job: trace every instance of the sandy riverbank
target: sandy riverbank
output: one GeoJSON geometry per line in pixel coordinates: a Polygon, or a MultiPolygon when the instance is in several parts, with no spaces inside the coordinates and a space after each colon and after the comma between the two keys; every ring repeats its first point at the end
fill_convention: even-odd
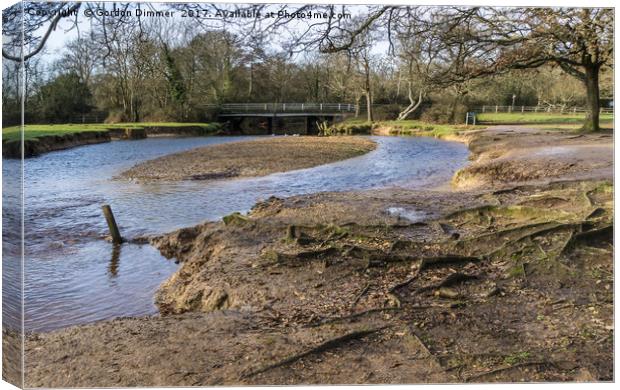
{"type": "Polygon", "coordinates": [[[217,223],[208,223],[151,239],[164,255],[180,259],[182,268],[161,287],[156,298],[164,316],[115,320],[30,336],[26,340],[27,386],[87,386],[278,384],[321,383],[394,383],[601,380],[613,380],[613,262],[612,258],[613,150],[611,134],[576,135],[571,133],[535,131],[514,127],[500,127],[458,135],[472,150],[472,162],[454,177],[454,188],[437,191],[391,189],[344,193],[327,193],[268,200],[255,206],[248,216],[232,215],[217,223]]]}
{"type": "Polygon", "coordinates": [[[273,173],[312,167],[358,156],[373,150],[377,144],[367,139],[356,137],[271,137],[266,139],[231,143],[199,148],[166,156],[141,163],[122,173],[121,177],[139,181],[209,180],[233,178],[263,176],[273,173]]]}

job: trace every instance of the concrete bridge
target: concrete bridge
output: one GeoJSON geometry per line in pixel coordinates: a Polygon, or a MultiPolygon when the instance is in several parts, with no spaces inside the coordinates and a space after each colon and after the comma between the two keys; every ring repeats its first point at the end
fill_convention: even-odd
{"type": "Polygon", "coordinates": [[[329,123],[340,120],[355,113],[357,108],[355,104],[345,103],[231,103],[212,106],[218,118],[223,121],[228,121],[245,132],[270,133],[287,133],[314,134],[318,133],[317,123],[325,121],[329,123]]]}

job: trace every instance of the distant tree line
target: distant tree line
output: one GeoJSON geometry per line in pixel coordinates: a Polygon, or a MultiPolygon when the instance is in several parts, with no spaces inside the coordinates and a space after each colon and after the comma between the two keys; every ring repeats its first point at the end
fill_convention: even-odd
{"type": "MultiPolygon", "coordinates": [[[[361,114],[369,120],[419,118],[441,122],[460,122],[470,107],[485,105],[549,105],[566,107],[585,106],[589,108],[584,130],[597,130],[601,97],[613,96],[613,11],[604,9],[518,9],[450,7],[369,6],[351,18],[301,22],[288,19],[277,19],[259,24],[246,21],[220,25],[205,25],[202,20],[181,22],[162,19],[149,20],[97,17],[91,21],[89,31],[68,43],[60,57],[52,63],[42,61],[46,37],[44,26],[55,28],[63,19],[27,16],[25,66],[26,88],[23,92],[29,122],[59,122],[95,110],[108,112],[107,121],[198,121],[207,119],[210,105],[234,102],[349,102],[359,104],[361,114]]],[[[19,108],[19,58],[14,54],[20,39],[6,41],[3,50],[3,108],[7,114],[19,108]]],[[[11,28],[17,28],[19,10],[7,10],[3,16],[5,35],[11,36],[11,28]]],[[[335,15],[336,5],[291,5],[301,12],[313,10],[335,15]]],[[[53,7],[69,10],[98,3],[32,3],[37,7],[53,7]]],[[[197,10],[218,5],[173,4],[174,9],[197,10]]],[[[117,3],[117,7],[141,7],[130,3],[117,3]]]]}

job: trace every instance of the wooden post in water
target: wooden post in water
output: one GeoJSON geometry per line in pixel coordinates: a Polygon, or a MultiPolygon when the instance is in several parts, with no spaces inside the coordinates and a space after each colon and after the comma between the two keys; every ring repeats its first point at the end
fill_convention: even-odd
{"type": "Polygon", "coordinates": [[[108,205],[102,205],[102,210],[108,226],[112,240],[113,244],[120,244],[123,240],[121,236],[114,216],[110,206],[108,205]]]}

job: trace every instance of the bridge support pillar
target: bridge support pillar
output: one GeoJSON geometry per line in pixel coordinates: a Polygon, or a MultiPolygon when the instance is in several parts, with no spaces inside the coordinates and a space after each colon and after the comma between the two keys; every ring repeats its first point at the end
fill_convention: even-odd
{"type": "Polygon", "coordinates": [[[267,129],[269,134],[273,134],[274,133],[273,128],[274,130],[274,118],[270,117],[268,117],[267,120],[267,129]]]}

